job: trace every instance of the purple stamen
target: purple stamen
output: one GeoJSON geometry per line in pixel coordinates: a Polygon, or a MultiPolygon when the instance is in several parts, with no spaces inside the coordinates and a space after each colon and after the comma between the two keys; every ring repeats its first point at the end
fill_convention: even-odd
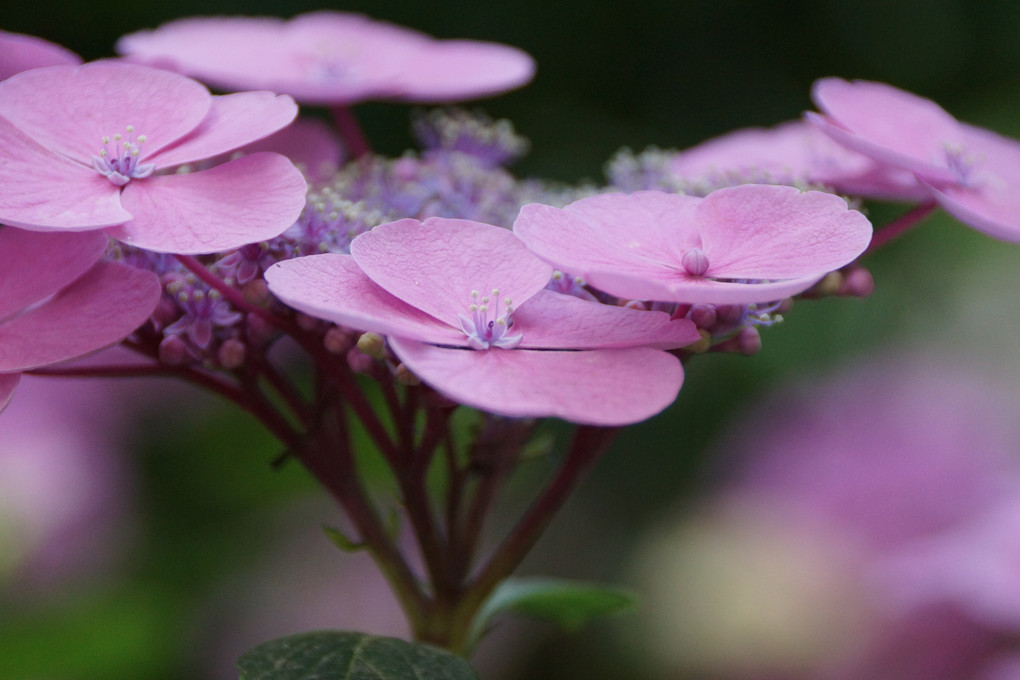
{"type": "Polygon", "coordinates": [[[508,334],[513,325],[512,315],[513,309],[511,299],[502,300],[503,316],[499,316],[500,294],[498,289],[494,289],[491,297],[479,297],[478,291],[471,291],[472,302],[469,306],[471,317],[462,314],[458,315],[462,330],[468,338],[468,345],[473,349],[479,350],[497,347],[504,349],[511,349],[519,345],[523,338],[521,334],[512,335],[508,334]],[[490,308],[490,304],[494,300],[490,308]]]}
{"type": "Polygon", "coordinates": [[[118,133],[112,137],[103,137],[103,148],[98,155],[92,155],[93,168],[117,186],[124,186],[132,179],[140,179],[150,176],[155,169],[155,163],[139,164],[140,150],[146,139],[146,135],[140,135],[134,139],[134,127],[129,124],[126,128],[127,137],[118,133]],[[113,145],[111,150],[111,140],[113,145]]]}

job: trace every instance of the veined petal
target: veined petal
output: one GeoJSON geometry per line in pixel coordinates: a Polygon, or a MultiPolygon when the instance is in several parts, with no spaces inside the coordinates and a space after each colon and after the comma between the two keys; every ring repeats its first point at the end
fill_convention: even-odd
{"type": "Polygon", "coordinates": [[[244,92],[213,97],[209,111],[200,124],[185,137],[159,152],[148,156],[146,160],[162,168],[214,157],[268,136],[292,122],[297,114],[297,106],[290,97],[269,92],[244,92]]]}
{"type": "Polygon", "coordinates": [[[1004,137],[985,129],[964,125],[966,150],[976,158],[974,176],[969,186],[929,187],[935,198],[945,210],[961,221],[995,238],[1013,242],[1020,242],[1020,141],[1004,137]]]}
{"type": "Polygon", "coordinates": [[[693,322],[683,319],[671,320],[667,313],[656,311],[643,311],[597,303],[543,289],[514,312],[514,331],[524,334],[521,349],[584,349],[645,346],[663,349],[674,349],[696,342],[701,338],[693,322]]]}
{"type": "Polygon", "coordinates": [[[867,248],[872,234],[871,224],[860,212],[849,209],[845,200],[835,195],[816,191],[805,192],[792,187],[769,185],[742,185],[711,192],[697,207],[696,214],[710,266],[706,276],[713,278],[742,279],[787,279],[824,274],[851,262],[867,248]]]}
{"type": "Polygon", "coordinates": [[[41,146],[4,118],[0,116],[0,148],[5,152],[0,167],[0,222],[13,226],[39,231],[58,230],[88,230],[121,224],[131,219],[131,215],[121,206],[119,189],[89,166],[82,165],[41,146]]]}
{"type": "Polygon", "coordinates": [[[151,273],[116,263],[100,262],[77,281],[66,287],[45,303],[0,325],[0,373],[22,371],[83,356],[121,340],[146,320],[159,300],[161,289],[158,278],[151,273]]]}
{"type": "Polygon", "coordinates": [[[82,60],[79,56],[65,48],[37,37],[0,31],[0,81],[26,70],[48,66],[66,64],[80,64],[82,60]]]}
{"type": "Polygon", "coordinates": [[[275,237],[291,226],[300,214],[305,204],[306,184],[300,172],[282,155],[270,153],[255,153],[201,172],[155,176],[124,186],[121,200],[134,217],[132,221],[109,231],[110,235],[129,244],[154,251],[184,254],[201,254],[227,250],[275,237]]]}
{"type": "Polygon", "coordinates": [[[528,54],[516,48],[500,44],[461,40],[432,41],[422,46],[405,65],[398,80],[399,99],[424,103],[456,101],[487,96],[519,87],[529,82],[534,76],[535,62],[528,54]]]}
{"type": "Polygon", "coordinates": [[[323,254],[296,258],[274,264],[265,274],[270,291],[287,305],[306,314],[358,330],[408,338],[433,343],[467,346],[467,338],[462,331],[425,313],[395,297],[368,278],[350,255],[334,254],[323,254]]]}
{"type": "Polygon", "coordinates": [[[9,403],[14,392],[20,380],[20,373],[8,373],[4,374],[0,374],[0,413],[4,410],[9,403]]]}
{"type": "Polygon", "coordinates": [[[959,146],[962,141],[962,130],[958,122],[935,102],[882,83],[865,81],[846,81],[839,78],[823,78],[814,84],[812,94],[815,102],[826,115],[825,119],[809,114],[808,120],[818,125],[840,143],[883,162],[910,170],[927,179],[937,181],[952,180],[945,161],[946,146],[959,146]]]}
{"type": "Polygon", "coordinates": [[[596,272],[588,283],[602,290],[619,292],[613,294],[626,299],[654,301],[666,301],[693,304],[746,304],[776,301],[803,292],[819,281],[828,271],[801,277],[771,282],[750,282],[718,281],[708,278],[692,276],[685,273],[670,275],[661,274],[657,277],[641,280],[609,272],[596,272]]]}
{"type": "Polygon", "coordinates": [[[0,114],[43,146],[91,167],[91,159],[102,147],[102,137],[123,133],[129,125],[146,138],[141,156],[142,160],[179,139],[196,127],[207,115],[212,95],[198,82],[170,72],[138,65],[111,61],[100,61],[78,66],[57,66],[24,72],[0,83],[0,114]]]}
{"type": "Polygon", "coordinates": [[[430,218],[423,222],[407,219],[378,226],[354,239],[351,245],[351,252],[358,264],[370,278],[393,295],[454,327],[459,327],[459,315],[467,312],[473,290],[485,297],[497,288],[502,299],[510,299],[516,308],[545,286],[552,276],[552,268],[533,255],[509,230],[469,220],[430,218]]]}
{"type": "Polygon", "coordinates": [[[477,351],[447,348],[391,337],[389,345],[410,371],[435,389],[457,402],[489,412],[512,417],[556,417],[576,423],[604,426],[627,425],[647,419],[669,406],[675,400],[683,381],[683,369],[679,359],[665,352],[649,348],[604,349],[581,351],[539,351],[518,349],[477,351]]]}
{"type": "Polygon", "coordinates": [[[46,298],[81,276],[102,257],[108,242],[107,237],[102,232],[64,233],[38,233],[10,227],[0,227],[0,322],[25,308],[46,298]]]}

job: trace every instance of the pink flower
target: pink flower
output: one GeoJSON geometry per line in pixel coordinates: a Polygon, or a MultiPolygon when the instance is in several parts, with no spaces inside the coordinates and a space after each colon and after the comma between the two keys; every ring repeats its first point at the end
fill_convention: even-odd
{"type": "Polygon", "coordinates": [[[81,66],[58,66],[27,71],[0,83],[0,183],[5,188],[0,199],[0,222],[36,231],[78,231],[100,229],[126,243],[156,251],[195,254],[225,250],[277,236],[294,222],[305,204],[305,184],[301,175],[284,156],[259,152],[195,173],[167,173],[163,171],[219,155],[265,136],[288,124],[297,115],[294,101],[265,92],[250,92],[214,98],[202,85],[183,76],[138,65],[100,61],[81,66]]]}
{"type": "Polygon", "coordinates": [[[349,13],[322,11],[293,17],[290,21],[266,17],[189,18],[171,22],[157,29],[127,35],[117,43],[117,52],[130,58],[181,72],[227,90],[265,89],[290,95],[302,103],[336,105],[375,99],[394,99],[419,102],[446,102],[492,95],[526,84],[534,75],[534,62],[526,53],[506,45],[464,40],[436,40],[415,31],[349,13]]]}
{"type": "Polygon", "coordinates": [[[3,226],[0,230],[0,406],[5,405],[18,382],[17,373],[86,355],[121,340],[147,319],[159,300],[161,286],[153,274],[115,263],[99,262],[107,245],[107,238],[99,232],[71,233],[37,233],[3,226]]]}
{"type": "Polygon", "coordinates": [[[81,64],[81,59],[76,54],[60,46],[36,37],[25,35],[0,31],[0,81],[23,71],[46,66],[81,64]]]}
{"type": "Polygon", "coordinates": [[[921,200],[928,195],[909,172],[887,166],[837,144],[814,126],[802,121],[791,121],[771,128],[749,128],[735,131],[707,141],[675,155],[668,166],[672,172],[688,180],[716,187],[751,182],[788,184],[801,183],[826,185],[838,192],[858,196],[891,200],[921,200]]]}
{"type": "Polygon", "coordinates": [[[814,83],[813,97],[824,115],[807,113],[808,119],[839,143],[888,166],[913,173],[920,185],[948,212],[961,221],[996,238],[1012,241],[1020,241],[1020,142],[959,122],[934,102],[882,83],[825,78],[814,83]]]}
{"type": "Polygon", "coordinates": [[[582,199],[560,209],[534,203],[523,207],[513,229],[533,252],[562,270],[581,277],[591,286],[624,299],[690,303],[745,304],[779,299],[804,291],[829,272],[851,262],[867,247],[871,236],[871,223],[857,211],[849,210],[844,200],[831,194],[773,185],[744,185],[717,190],[704,198],[649,191],[630,194],[605,194],[582,199]]]}
{"type": "Polygon", "coordinates": [[[467,220],[431,218],[424,222],[408,219],[379,226],[353,240],[350,255],[316,255],[277,263],[265,275],[272,292],[295,309],[348,327],[387,335],[392,352],[419,378],[455,401],[509,417],[558,417],[575,422],[598,425],[621,425],[647,419],[673,402],[684,378],[680,361],[658,348],[677,348],[699,339],[693,324],[684,320],[671,321],[665,313],[645,312],[598,304],[544,290],[554,270],[530,253],[508,230],[467,220]]]}

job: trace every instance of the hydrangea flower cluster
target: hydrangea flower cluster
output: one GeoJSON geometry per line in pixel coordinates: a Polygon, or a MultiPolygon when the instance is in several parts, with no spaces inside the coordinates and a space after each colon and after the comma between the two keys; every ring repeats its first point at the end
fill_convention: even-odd
{"type": "Polygon", "coordinates": [[[507,45],[441,40],[355,15],[321,11],[292,19],[194,18],[124,37],[117,48],[127,59],[79,64],[57,48],[39,69],[37,43],[8,37],[24,70],[0,83],[0,399],[7,401],[21,371],[90,375],[163,375],[183,379],[229,399],[259,419],[340,503],[359,536],[337,542],[370,550],[396,594],[418,639],[466,653],[486,628],[484,604],[521,561],[584,470],[604,451],[620,427],[649,419],[675,402],[687,362],[706,351],[753,353],[762,345],[759,329],[779,322],[795,297],[866,296],[874,285],[860,258],[940,205],[969,224],[1003,239],[1015,236],[1016,142],[958,123],[933,103],[883,85],[825,79],[814,88],[821,114],[771,130],[742,131],[690,151],[620,155],[611,163],[607,186],[558,187],[535,179],[518,179],[505,168],[528,148],[509,123],[456,109],[419,116],[414,127],[423,149],[390,159],[372,153],[348,106],[367,99],[444,102],[493,94],[523,85],[534,73],[530,57],[507,45]],[[542,418],[560,418],[578,426],[556,472],[506,539],[490,552],[481,551],[484,518],[542,418]],[[366,437],[388,466],[419,552],[411,559],[387,529],[355,466],[354,443],[366,437]],[[856,200],[864,197],[917,201],[918,207],[875,237],[856,200]],[[61,369],[49,365],[121,340],[142,363],[61,369]],[[301,351],[315,378],[309,385],[273,349],[285,337],[301,351]],[[313,120],[298,120],[296,102],[333,107],[336,134],[313,120]],[[461,405],[478,411],[469,429],[452,417],[461,405]],[[259,89],[215,96],[189,75],[226,89],[259,89]],[[432,474],[446,475],[440,492],[429,481],[432,474]]]}

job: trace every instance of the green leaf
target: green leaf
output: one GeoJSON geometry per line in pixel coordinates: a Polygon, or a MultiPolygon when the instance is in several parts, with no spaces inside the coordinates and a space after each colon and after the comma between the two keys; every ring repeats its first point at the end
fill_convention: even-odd
{"type": "Polygon", "coordinates": [[[331,542],[342,551],[350,553],[357,552],[366,548],[365,543],[356,541],[350,538],[338,529],[323,524],[322,529],[331,542]]]}
{"type": "Polygon", "coordinates": [[[238,662],[241,680],[478,680],[478,676],[464,659],[431,646],[416,644],[393,638],[372,636],[362,633],[334,631],[321,631],[290,636],[263,643],[244,654],[238,662]]]}
{"type": "Polygon", "coordinates": [[[509,579],[499,586],[480,611],[475,621],[473,640],[477,641],[495,616],[501,613],[510,612],[549,621],[568,631],[578,630],[593,619],[617,614],[633,608],[636,604],[636,596],[628,590],[601,584],[546,578],[509,579]]]}

